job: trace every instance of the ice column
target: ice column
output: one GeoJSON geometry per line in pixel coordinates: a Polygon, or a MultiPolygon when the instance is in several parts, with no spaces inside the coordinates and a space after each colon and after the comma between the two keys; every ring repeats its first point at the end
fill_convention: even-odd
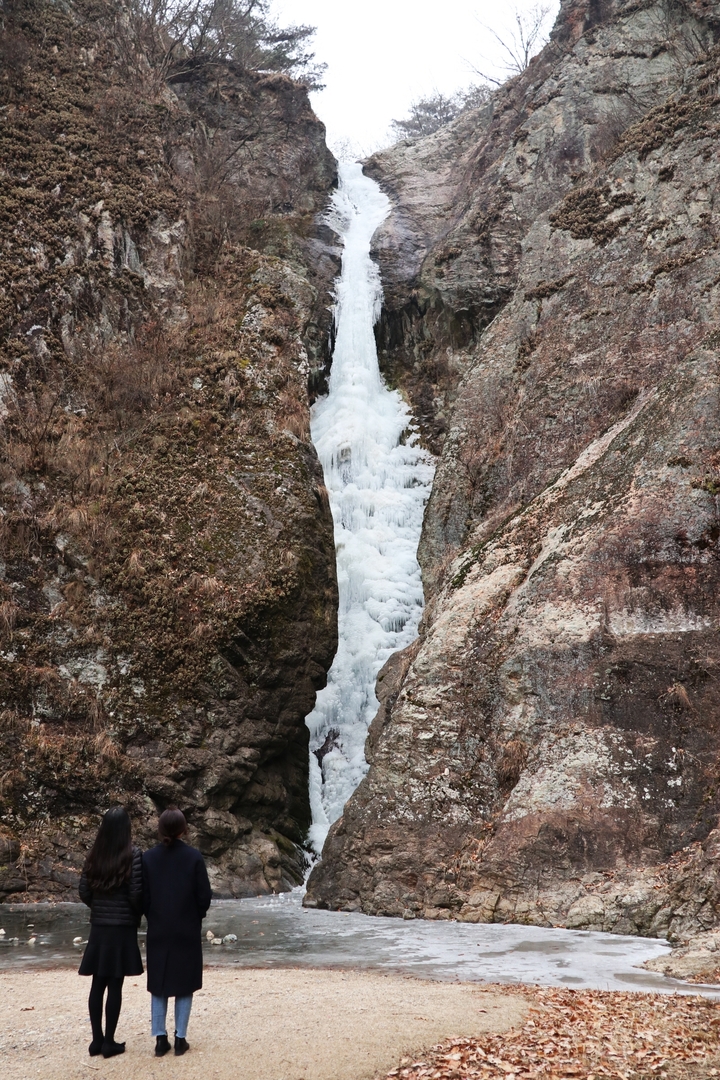
{"type": "Polygon", "coordinates": [[[340,165],[340,182],[327,221],[343,240],[342,272],[336,287],[336,338],[328,394],[314,405],[311,424],[312,436],[322,465],[334,520],[339,588],[339,647],[325,689],[319,693],[314,711],[306,718],[310,733],[310,795],[312,812],[311,845],[320,852],[331,823],[339,817],[345,803],[367,771],[364,749],[367,729],[379,706],[374,691],[376,675],[391,653],[408,645],[415,638],[423,603],[422,583],[416,555],[424,509],[433,477],[433,458],[418,445],[409,409],[398,392],[386,388],[379,371],[373,328],[380,314],[382,294],[379,270],[370,257],[371,236],[389,213],[389,200],[356,163],[340,165]]]}

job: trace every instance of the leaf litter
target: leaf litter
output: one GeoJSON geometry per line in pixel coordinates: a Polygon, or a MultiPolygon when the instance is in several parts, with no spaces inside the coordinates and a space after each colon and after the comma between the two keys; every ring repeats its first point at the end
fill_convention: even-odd
{"type": "Polygon", "coordinates": [[[432,1047],[420,1060],[403,1059],[398,1067],[387,1074],[386,1080],[542,1080],[709,1080],[720,1075],[720,1003],[704,997],[503,986],[502,991],[532,997],[533,1002],[523,1027],[501,1034],[484,1034],[474,1038],[453,1038],[432,1047]]]}

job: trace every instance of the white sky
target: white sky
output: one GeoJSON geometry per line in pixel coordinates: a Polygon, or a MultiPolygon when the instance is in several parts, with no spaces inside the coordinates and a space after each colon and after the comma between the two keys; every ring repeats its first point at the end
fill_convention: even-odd
{"type": "MultiPolygon", "coordinates": [[[[331,147],[347,140],[358,153],[366,154],[392,140],[389,134],[390,120],[404,118],[412,101],[438,90],[448,95],[476,80],[471,64],[497,77],[502,75],[502,52],[486,25],[506,38],[516,8],[523,13],[535,8],[538,0],[522,0],[509,4],[479,0],[363,0],[353,3],[343,0],[273,0],[273,9],[281,23],[316,25],[315,50],[318,59],[327,63],[326,90],[312,96],[314,108],[327,127],[331,147]]],[[[551,28],[560,0],[544,0],[551,12],[546,21],[546,31],[551,28]]]]}

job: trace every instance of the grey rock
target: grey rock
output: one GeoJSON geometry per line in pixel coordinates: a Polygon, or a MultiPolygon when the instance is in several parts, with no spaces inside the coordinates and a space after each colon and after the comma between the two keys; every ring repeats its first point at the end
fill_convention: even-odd
{"type": "Polygon", "coordinates": [[[321,862],[310,877],[307,899],[319,905],[397,914],[408,891],[417,894],[424,917],[553,925],[678,936],[716,925],[718,716],[719,540],[717,430],[720,419],[720,338],[717,331],[720,223],[714,201],[720,110],[715,89],[717,4],[690,4],[668,22],[664,4],[563,4],[551,43],[525,74],[496,93],[488,110],[467,115],[434,137],[377,154],[369,166],[395,205],[377,247],[388,284],[385,312],[387,367],[420,404],[427,440],[442,450],[420,552],[428,602],[419,641],[389,668],[400,673],[371,728],[367,751],[371,769],[329,833],[321,862]],[[446,433],[433,426],[440,407],[450,417],[446,433]]]}

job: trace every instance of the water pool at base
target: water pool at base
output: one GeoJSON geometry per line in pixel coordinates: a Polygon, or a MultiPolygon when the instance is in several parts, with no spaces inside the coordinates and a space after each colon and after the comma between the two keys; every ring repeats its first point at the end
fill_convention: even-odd
{"type": "MultiPolygon", "coordinates": [[[[701,987],[669,979],[639,967],[644,961],[667,953],[670,947],[664,941],[600,933],[510,925],[404,920],[302,908],[302,890],[265,898],[214,902],[203,925],[203,933],[212,930],[218,939],[234,934],[238,941],[214,946],[205,940],[206,963],[247,967],[307,967],[383,971],[436,980],[508,983],[532,983],[573,988],[702,993],[720,997],[720,987],[701,987]]],[[[0,940],[0,969],[26,969],[78,965],[83,945],[72,943],[77,936],[85,942],[89,929],[89,910],[79,904],[0,905],[0,926],[7,932],[0,940]]]]}

